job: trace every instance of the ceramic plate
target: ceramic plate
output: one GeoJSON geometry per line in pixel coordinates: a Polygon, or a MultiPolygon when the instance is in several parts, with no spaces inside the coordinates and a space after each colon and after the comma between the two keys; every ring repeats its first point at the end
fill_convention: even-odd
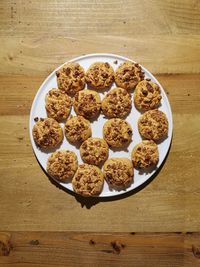
{"type": "MultiPolygon", "coordinates": [[[[145,78],[149,78],[160,86],[162,98],[161,105],[158,109],[165,113],[168,119],[169,125],[169,129],[167,138],[158,144],[159,154],[159,161],[156,167],[150,172],[139,172],[138,170],[134,170],[134,182],[125,190],[118,191],[114,190],[110,190],[106,182],[104,184],[102,192],[98,197],[106,197],[119,195],[137,188],[147,181],[158,170],[165,158],[169,149],[172,137],[172,114],[169,102],[164,90],[157,80],[148,70],[141,66],[145,74],[145,78]]],[[[39,89],[34,99],[30,114],[30,120],[29,124],[31,141],[34,152],[39,162],[45,171],[48,157],[53,152],[44,152],[36,146],[32,136],[32,128],[35,123],[34,120],[35,117],[47,117],[45,106],[45,94],[51,89],[57,87],[56,72],[61,66],[60,66],[48,76],[39,89]]],[[[126,60],[131,60],[122,56],[111,54],[90,54],[70,60],[70,62],[77,62],[86,70],[93,63],[97,61],[109,62],[115,70],[120,64],[126,60]]],[[[142,140],[142,139],[138,131],[137,122],[141,114],[134,106],[133,103],[132,109],[126,120],[131,124],[133,131],[133,138],[127,150],[117,151],[109,150],[109,157],[126,157],[130,159],[132,148],[142,140]]],[[[107,119],[101,114],[96,121],[92,122],[92,137],[102,137],[102,128],[107,119]]],[[[63,144],[58,149],[67,149],[75,152],[78,158],[79,164],[82,163],[79,150],[68,142],[64,136],[63,144]]],[[[62,186],[72,191],[73,191],[71,182],[67,183],[56,182],[62,186]]],[[[105,96],[107,92],[100,93],[101,99],[105,96]]],[[[75,115],[73,107],[70,114],[75,115]]],[[[60,123],[60,124],[64,130],[64,124],[60,123]]],[[[131,93],[132,100],[133,102],[133,93],[131,93]]],[[[113,84],[112,88],[117,86],[113,84]]]]}

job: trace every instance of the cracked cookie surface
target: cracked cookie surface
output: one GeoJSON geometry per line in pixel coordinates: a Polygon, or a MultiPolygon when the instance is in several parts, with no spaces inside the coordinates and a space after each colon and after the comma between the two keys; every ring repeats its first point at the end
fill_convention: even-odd
{"type": "Polygon", "coordinates": [[[88,197],[98,195],[101,193],[103,187],[104,181],[103,175],[100,169],[97,167],[93,165],[86,164],[82,164],[80,165],[79,165],[78,169],[72,180],[72,185],[75,192],[83,196],[88,197]]]}

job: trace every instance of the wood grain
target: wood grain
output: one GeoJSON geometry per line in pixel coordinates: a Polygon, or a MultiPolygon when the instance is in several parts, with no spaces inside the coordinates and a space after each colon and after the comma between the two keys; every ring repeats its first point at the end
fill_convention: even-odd
{"type": "Polygon", "coordinates": [[[68,266],[72,267],[77,266],[127,266],[141,266],[150,267],[155,266],[164,267],[168,266],[179,267],[190,266],[197,267],[200,263],[200,237],[199,233],[148,233],[144,234],[140,233],[114,233],[101,234],[97,233],[88,233],[74,232],[72,233],[64,232],[0,232],[0,265],[5,267],[10,266],[16,267],[31,266],[68,266]]]}

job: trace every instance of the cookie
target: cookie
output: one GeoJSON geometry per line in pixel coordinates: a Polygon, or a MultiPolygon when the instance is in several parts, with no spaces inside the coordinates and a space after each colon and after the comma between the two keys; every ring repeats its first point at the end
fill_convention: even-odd
{"type": "Polygon", "coordinates": [[[57,71],[56,72],[58,88],[68,94],[73,96],[74,95],[79,91],[85,88],[85,74],[84,69],[78,64],[80,63],[74,63],[70,62],[65,64],[57,71]]]}
{"type": "Polygon", "coordinates": [[[157,108],[160,104],[162,98],[160,88],[157,84],[151,81],[147,80],[140,81],[137,85],[135,89],[134,96],[134,103],[137,109],[143,111],[145,111],[157,108]]]}
{"type": "Polygon", "coordinates": [[[79,92],[75,95],[74,102],[74,109],[77,115],[80,115],[86,118],[91,119],[95,117],[99,114],[101,106],[101,101],[100,97],[98,93],[92,90],[84,90],[79,92]]]}
{"type": "Polygon", "coordinates": [[[74,152],[67,150],[59,150],[61,151],[57,151],[50,155],[49,159],[48,157],[47,168],[47,172],[53,177],[62,182],[66,182],[71,179],[74,175],[78,167],[78,163],[76,154],[74,152]]]}
{"type": "Polygon", "coordinates": [[[105,116],[109,118],[122,118],[124,117],[130,112],[131,108],[131,97],[129,93],[124,89],[120,88],[115,88],[110,91],[107,94],[102,101],[102,111],[105,116]]]}
{"type": "Polygon", "coordinates": [[[39,121],[38,118],[35,118],[36,122],[37,121],[35,125],[33,127],[32,132],[35,143],[41,148],[53,148],[57,146],[62,142],[63,138],[63,132],[61,127],[57,121],[55,119],[51,118],[41,118],[39,121]]]}
{"type": "Polygon", "coordinates": [[[97,167],[93,165],[85,164],[83,164],[79,166],[77,171],[72,180],[72,185],[75,192],[83,196],[88,197],[97,195],[101,193],[103,186],[104,180],[103,175],[100,169],[97,167]]]}
{"type": "Polygon", "coordinates": [[[114,147],[123,147],[127,145],[131,141],[132,137],[132,129],[130,125],[127,121],[117,118],[113,118],[115,119],[111,119],[106,122],[103,127],[103,136],[109,146],[114,147]]]}
{"type": "Polygon", "coordinates": [[[91,137],[82,143],[82,144],[80,148],[80,153],[82,160],[86,163],[94,165],[99,165],[105,161],[108,158],[109,150],[108,146],[105,140],[100,138],[93,138],[91,137]]]}
{"type": "Polygon", "coordinates": [[[131,155],[132,161],[134,167],[140,169],[144,169],[155,165],[158,163],[159,157],[158,148],[156,143],[152,140],[145,140],[135,146],[132,151],[131,155]]]}
{"type": "Polygon", "coordinates": [[[66,123],[65,126],[65,135],[69,142],[71,143],[82,142],[89,138],[92,134],[90,123],[88,120],[81,116],[74,116],[70,118],[69,118],[66,123]]]}
{"type": "Polygon", "coordinates": [[[155,110],[151,110],[147,111],[139,118],[138,123],[138,128],[140,133],[143,138],[148,139],[152,139],[155,141],[157,141],[166,136],[168,132],[168,121],[166,116],[163,112],[156,109],[155,110]]]}
{"type": "Polygon", "coordinates": [[[48,116],[49,117],[53,118],[58,121],[61,121],[65,119],[69,116],[72,104],[72,102],[71,97],[62,91],[58,89],[56,89],[52,88],[46,95],[45,100],[45,106],[48,116]]]}
{"type": "Polygon", "coordinates": [[[86,74],[85,79],[86,77],[86,83],[91,87],[98,90],[110,88],[114,80],[114,71],[110,64],[106,62],[96,62],[92,64],[87,71],[86,74]]]}
{"type": "Polygon", "coordinates": [[[110,186],[111,187],[119,189],[119,188],[123,189],[127,187],[131,184],[133,180],[134,172],[133,168],[132,163],[129,159],[125,158],[109,158],[105,163],[103,169],[103,173],[104,177],[110,186]]]}
{"type": "Polygon", "coordinates": [[[134,89],[135,87],[138,83],[139,82],[144,79],[144,73],[139,65],[139,64],[131,62],[132,61],[125,61],[124,63],[120,64],[115,73],[115,82],[117,86],[125,89],[128,90],[134,89]]]}

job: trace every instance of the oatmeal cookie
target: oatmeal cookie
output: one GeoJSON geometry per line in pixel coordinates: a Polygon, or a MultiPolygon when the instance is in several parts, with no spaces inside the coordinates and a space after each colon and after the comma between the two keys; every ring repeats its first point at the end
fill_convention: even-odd
{"type": "Polygon", "coordinates": [[[127,145],[131,141],[132,137],[132,129],[130,125],[127,121],[117,118],[113,118],[115,119],[111,119],[106,122],[103,127],[103,136],[109,146],[114,147],[123,147],[127,145]]]}
{"type": "Polygon", "coordinates": [[[91,119],[95,117],[99,114],[101,106],[101,101],[100,97],[98,93],[92,90],[84,90],[79,92],[75,95],[74,104],[74,109],[77,115],[80,115],[86,118],[91,119]]]}
{"type": "Polygon", "coordinates": [[[157,144],[152,140],[145,140],[135,146],[132,151],[131,155],[132,161],[134,167],[140,169],[144,169],[157,164],[159,159],[159,156],[157,144]]]}
{"type": "Polygon", "coordinates": [[[135,105],[138,110],[149,110],[154,109],[158,107],[160,103],[162,98],[160,88],[157,84],[151,81],[147,80],[140,81],[137,85],[135,89],[134,96],[134,101],[135,105]]]}
{"type": "Polygon", "coordinates": [[[65,135],[69,142],[74,143],[78,142],[82,142],[89,138],[92,134],[90,123],[88,120],[81,116],[74,116],[70,118],[69,118],[66,123],[65,126],[65,135]]]}
{"type": "Polygon", "coordinates": [[[107,94],[102,101],[102,111],[104,115],[110,118],[122,118],[124,117],[130,112],[131,108],[131,97],[129,93],[124,89],[120,88],[115,88],[110,91],[107,94]]]}
{"type": "Polygon", "coordinates": [[[72,102],[71,97],[62,91],[58,89],[54,89],[53,87],[46,95],[45,100],[45,106],[48,116],[49,117],[53,118],[58,121],[61,121],[69,116],[72,104],[72,102]]]}
{"type": "Polygon", "coordinates": [[[127,187],[130,186],[130,185],[133,180],[134,172],[133,168],[132,163],[129,159],[125,158],[109,158],[105,163],[103,169],[103,173],[104,177],[110,186],[116,188],[120,188],[122,189],[127,187]]]}
{"type": "Polygon", "coordinates": [[[114,71],[110,64],[106,62],[94,62],[89,68],[86,73],[86,83],[91,87],[97,90],[110,88],[114,80],[114,71]]]}
{"type": "Polygon", "coordinates": [[[80,148],[80,153],[82,160],[86,163],[94,165],[98,165],[97,166],[104,162],[108,157],[109,149],[107,144],[105,140],[100,138],[94,138],[90,137],[90,138],[83,142],[80,148]]]}
{"type": "Polygon", "coordinates": [[[68,94],[73,96],[74,95],[79,91],[85,88],[85,75],[84,70],[80,65],[79,63],[74,63],[70,62],[68,63],[67,63],[57,71],[56,72],[58,87],[61,90],[68,94]]]}
{"type": "Polygon", "coordinates": [[[138,123],[138,128],[140,133],[142,137],[148,139],[152,139],[155,141],[157,141],[166,136],[168,132],[168,121],[166,116],[163,112],[156,109],[155,110],[151,110],[147,111],[139,118],[138,123]]]}
{"type": "Polygon", "coordinates": [[[128,90],[134,89],[135,87],[138,83],[139,82],[144,79],[144,73],[139,65],[139,64],[131,62],[132,61],[125,61],[124,63],[120,64],[115,73],[115,82],[117,86],[125,89],[128,90]]]}
{"type": "Polygon", "coordinates": [[[104,180],[103,175],[100,169],[97,167],[93,165],[85,164],[81,164],[83,165],[79,165],[78,169],[72,180],[72,185],[75,192],[83,196],[88,197],[97,195],[101,193],[103,186],[104,180]]]}
{"type": "Polygon", "coordinates": [[[78,167],[78,163],[76,154],[74,152],[67,150],[59,150],[61,151],[57,151],[50,155],[49,159],[48,157],[47,168],[47,172],[53,177],[62,182],[66,182],[67,181],[73,177],[78,167]]]}
{"type": "Polygon", "coordinates": [[[63,138],[63,132],[61,127],[57,121],[55,119],[51,118],[39,118],[41,119],[37,119],[37,121],[35,125],[33,127],[32,132],[34,140],[37,145],[42,148],[53,148],[55,147],[62,142],[63,138]]]}

